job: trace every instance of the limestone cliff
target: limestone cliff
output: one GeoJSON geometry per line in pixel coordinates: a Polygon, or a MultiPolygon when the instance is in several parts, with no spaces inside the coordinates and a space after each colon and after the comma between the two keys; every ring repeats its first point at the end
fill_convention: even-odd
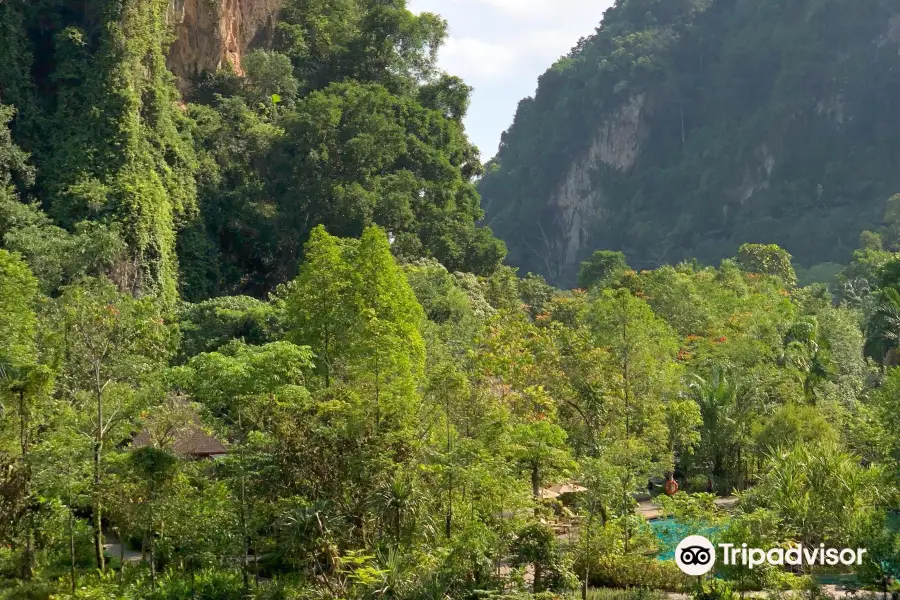
{"type": "Polygon", "coordinates": [[[241,73],[241,61],[244,54],[253,47],[265,46],[271,38],[281,0],[171,0],[168,17],[174,26],[175,38],[168,55],[168,67],[178,78],[179,86],[183,92],[189,89],[194,78],[205,72],[213,72],[230,62],[236,72],[241,73]]]}
{"type": "Polygon", "coordinates": [[[900,21],[895,0],[678,0],[620,0],[606,13],[602,25],[540,77],[535,97],[523,100],[479,186],[488,226],[508,244],[508,261],[522,271],[540,273],[558,285],[575,285],[579,263],[598,248],[625,252],[632,267],[641,269],[693,259],[712,264],[734,255],[742,243],[776,243],[787,249],[802,267],[850,260],[862,230],[880,228],[886,200],[900,189],[900,21]]]}
{"type": "Polygon", "coordinates": [[[586,155],[571,166],[555,195],[554,204],[558,211],[562,235],[559,239],[561,243],[557,268],[562,273],[582,258],[582,250],[588,243],[590,232],[595,222],[602,219],[604,210],[602,203],[602,182],[597,182],[595,177],[598,166],[603,165],[625,172],[632,168],[649,133],[645,118],[646,94],[639,94],[634,96],[602,123],[586,155]]]}

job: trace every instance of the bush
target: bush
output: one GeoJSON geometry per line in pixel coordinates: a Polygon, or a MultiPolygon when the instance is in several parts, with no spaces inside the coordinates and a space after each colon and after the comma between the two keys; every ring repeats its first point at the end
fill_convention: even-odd
{"type": "Polygon", "coordinates": [[[573,589],[577,586],[577,579],[571,569],[571,561],[568,556],[560,551],[554,532],[546,525],[537,523],[529,525],[520,531],[512,549],[516,555],[513,564],[518,567],[527,564],[533,564],[540,568],[541,575],[539,579],[536,574],[534,586],[536,593],[545,591],[560,592],[573,589]]]}
{"type": "Polygon", "coordinates": [[[665,600],[668,596],[661,591],[643,588],[613,589],[609,588],[592,588],[588,590],[587,600],[665,600]]]}
{"type": "Polygon", "coordinates": [[[20,582],[16,584],[5,582],[0,578],[0,586],[7,589],[0,590],[0,600],[49,600],[53,595],[57,587],[49,582],[44,581],[20,582]],[[13,586],[6,588],[7,585],[13,586]]]}
{"type": "MultiPolygon", "coordinates": [[[[691,582],[673,561],[661,561],[650,557],[638,555],[607,554],[602,556],[593,557],[590,567],[589,586],[600,588],[647,588],[680,592],[690,588],[691,582]]],[[[581,557],[575,567],[575,573],[582,577],[584,573],[584,558],[581,557]]]]}
{"type": "Polygon", "coordinates": [[[193,582],[182,573],[174,573],[162,578],[159,584],[159,588],[150,596],[150,600],[240,600],[244,597],[242,579],[241,575],[234,571],[205,570],[195,575],[193,582]]]}
{"type": "Polygon", "coordinates": [[[717,579],[708,579],[703,581],[702,586],[694,591],[691,595],[692,600],[736,600],[737,596],[730,582],[717,579]]]}
{"type": "Polygon", "coordinates": [[[690,477],[687,481],[687,490],[693,493],[706,493],[708,480],[706,475],[698,474],[690,477]]]}

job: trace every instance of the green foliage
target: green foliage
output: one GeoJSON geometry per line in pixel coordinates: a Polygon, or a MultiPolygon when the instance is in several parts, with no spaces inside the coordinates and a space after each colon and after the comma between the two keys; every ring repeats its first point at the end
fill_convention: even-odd
{"type": "Polygon", "coordinates": [[[623,253],[597,250],[588,261],[583,262],[578,275],[578,286],[584,289],[588,289],[596,285],[605,282],[628,269],[625,257],[623,253]]]}
{"type": "Polygon", "coordinates": [[[894,366],[898,363],[897,351],[900,346],[900,292],[895,288],[890,287],[882,289],[877,296],[877,304],[866,325],[866,343],[864,349],[865,355],[883,365],[894,366]]]}
{"type": "Polygon", "coordinates": [[[780,449],[771,456],[768,466],[758,485],[743,496],[742,507],[746,511],[761,507],[770,510],[778,518],[781,532],[807,545],[822,543],[839,548],[852,543],[858,533],[891,498],[892,492],[885,483],[880,468],[862,468],[857,458],[845,451],[836,443],[823,442],[818,444],[802,445],[780,449]]]}
{"type": "Polygon", "coordinates": [[[588,600],[659,600],[663,597],[661,591],[640,587],[621,589],[603,588],[596,588],[588,590],[587,596],[588,600]]]}
{"type": "Polygon", "coordinates": [[[29,128],[43,136],[41,142],[29,138],[38,172],[35,191],[61,225],[70,226],[83,220],[120,223],[128,248],[128,270],[121,274],[124,286],[161,294],[171,303],[176,297],[177,260],[175,254],[175,228],[196,210],[194,175],[196,165],[191,146],[183,136],[186,122],[177,107],[172,76],[166,71],[164,49],[168,36],[164,15],[169,5],[164,1],[147,2],[100,2],[92,15],[67,10],[63,3],[43,3],[41,7],[15,3],[7,10],[16,12],[22,28],[31,33],[17,55],[3,57],[8,68],[14,62],[21,72],[42,73],[42,77],[18,83],[36,88],[32,99],[19,106],[29,128]],[[103,23],[118,23],[116,27],[97,27],[97,18],[103,23]]]}
{"type": "MultiPolygon", "coordinates": [[[[18,111],[4,105],[0,114],[0,193],[8,195],[13,185],[38,197],[57,225],[70,230],[77,227],[88,237],[108,230],[122,236],[111,267],[109,243],[92,268],[112,277],[124,288],[160,295],[173,306],[179,292],[194,302],[230,291],[262,296],[295,276],[304,243],[314,226],[324,223],[333,234],[358,236],[374,223],[390,230],[396,255],[413,258],[433,255],[451,269],[490,274],[505,257],[505,246],[486,229],[475,227],[483,215],[473,181],[481,172],[478,150],[469,143],[462,124],[471,90],[457,78],[437,75],[434,65],[447,25],[432,14],[413,15],[401,1],[384,6],[353,0],[338,3],[290,2],[280,15],[274,50],[253,50],[242,57],[242,77],[226,69],[199,83],[193,98],[203,104],[183,105],[165,64],[171,14],[167,0],[117,2],[105,0],[87,10],[70,9],[62,0],[47,0],[40,8],[16,1],[4,8],[4,28],[10,44],[0,57],[0,69],[9,74],[18,111]],[[31,150],[36,173],[22,147],[31,150]],[[13,133],[4,127],[16,115],[13,133]]],[[[36,254],[68,256],[61,231],[46,230],[39,245],[20,237],[13,243],[36,254]]],[[[72,281],[64,265],[54,265],[50,286],[72,281]]]]}
{"type": "Polygon", "coordinates": [[[274,339],[280,329],[278,316],[270,304],[249,297],[237,296],[230,296],[208,300],[195,304],[184,303],[179,309],[178,313],[181,336],[180,357],[187,360],[200,353],[215,351],[233,340],[240,340],[252,345],[262,345],[274,339]]]}
{"type": "Polygon", "coordinates": [[[335,377],[357,377],[369,372],[376,395],[391,390],[408,398],[423,374],[425,354],[421,331],[424,321],[424,314],[405,276],[392,255],[387,237],[383,231],[375,227],[367,229],[358,243],[344,243],[326,233],[324,227],[318,226],[305,248],[310,259],[304,264],[299,277],[286,288],[285,309],[292,334],[298,342],[309,345],[316,355],[327,388],[335,377]]]}
{"type": "Polygon", "coordinates": [[[535,573],[534,591],[538,592],[549,591],[564,592],[575,588],[575,577],[565,559],[558,550],[555,535],[551,528],[540,524],[532,524],[518,534],[513,550],[516,554],[516,564],[530,563],[534,565],[535,573]]]}
{"type": "MultiPolygon", "coordinates": [[[[695,528],[724,524],[705,483],[742,499],[721,533],[768,548],[791,542],[872,545],[865,580],[882,585],[896,572],[896,538],[886,532],[884,509],[896,505],[898,385],[896,367],[896,198],[838,280],[834,299],[824,284],[797,289],[789,253],[774,245],[747,245],[716,269],[691,261],[639,272],[629,269],[621,252],[569,253],[554,237],[552,214],[527,208],[592,142],[583,133],[599,126],[623,103],[646,95],[649,137],[660,136],[627,172],[601,168],[586,178],[601,179],[610,244],[643,265],[699,250],[701,259],[732,251],[740,238],[780,241],[769,221],[734,221],[773,208],[795,217],[809,195],[782,172],[795,171],[816,190],[809,223],[847,194],[881,193],[879,184],[834,191],[850,167],[873,182],[882,170],[865,147],[823,179],[809,165],[776,162],[751,203],[730,201],[760,143],[772,144],[760,160],[793,155],[750,131],[766,130],[755,111],[768,72],[751,59],[778,50],[786,59],[773,97],[790,98],[794,46],[763,31],[724,36],[762,18],[775,24],[823,1],[748,3],[619,1],[602,29],[557,63],[521,111],[481,189],[508,175],[526,183],[495,223],[514,228],[513,257],[547,251],[534,275],[503,265],[504,245],[476,223],[483,218],[475,185],[483,166],[462,125],[472,89],[434,66],[447,25],[434,15],[410,13],[403,0],[286,0],[270,48],[245,54],[240,75],[229,67],[195,81],[187,104],[180,103],[163,60],[172,17],[165,0],[0,2],[0,79],[3,83],[0,138],[0,586],[9,597],[138,598],[548,599],[572,592],[580,576],[590,597],[656,600],[653,589],[686,592],[691,583],[671,561],[659,561],[655,532],[634,509],[649,480],[674,474],[694,492],[659,501],[665,511],[695,528]],[[544,278],[571,279],[581,259],[584,290],[557,291],[544,278]],[[551,485],[569,483],[585,488],[552,500],[551,485]],[[591,584],[642,588],[628,592],[589,592],[591,584]],[[706,127],[701,109],[738,130],[706,127]],[[564,113],[552,127],[538,117],[560,106],[564,113]],[[727,94],[721,82],[746,76],[756,74],[727,94]],[[696,190],[672,202],[671,189],[696,190]],[[559,144],[583,136],[581,150],[559,144]],[[689,236],[716,226],[722,235],[689,236]]],[[[789,576],[776,569],[722,570],[738,589],[781,589],[789,576]]],[[[801,111],[788,101],[780,135],[786,149],[806,135],[801,111]]],[[[806,17],[843,47],[843,30],[815,9],[806,17]]],[[[878,119],[844,121],[854,138],[878,119]]],[[[801,26],[798,46],[823,51],[801,26]]],[[[835,17],[866,28],[837,4],[835,17]]],[[[862,90],[855,68],[841,80],[862,90]]],[[[874,87],[890,100],[890,83],[874,87]]],[[[598,224],[584,222],[587,241],[598,224]]]]}
{"type": "MultiPolygon", "coordinates": [[[[837,8],[831,0],[805,0],[787,5],[779,0],[729,2],[629,0],[617,2],[606,12],[602,23],[541,75],[535,96],[523,99],[480,186],[489,225],[509,245],[511,265],[541,274],[557,285],[574,286],[579,264],[598,248],[624,252],[637,269],[694,258],[715,265],[745,242],[775,243],[789,250],[804,268],[824,262],[846,263],[862,231],[881,226],[885,200],[900,188],[893,148],[898,133],[894,101],[882,99],[898,92],[897,82],[879,77],[883,69],[898,69],[900,57],[887,49],[888,25],[896,10],[886,0],[870,0],[837,8]]],[[[896,242],[888,234],[884,248],[896,242]]]]}
{"type": "MultiPolygon", "coordinates": [[[[598,587],[625,588],[635,587],[678,592],[690,589],[691,583],[690,579],[684,575],[673,561],[659,561],[654,558],[635,555],[624,555],[612,553],[596,556],[590,570],[591,574],[590,585],[598,587]]],[[[581,564],[576,562],[576,572],[582,572],[581,564]]]]}
{"type": "Polygon", "coordinates": [[[796,286],[797,280],[791,261],[791,255],[776,245],[745,244],[738,250],[738,259],[743,268],[748,272],[779,277],[787,287],[796,286]]]}
{"type": "Polygon", "coordinates": [[[734,600],[738,597],[737,593],[729,582],[716,579],[707,579],[702,582],[701,587],[692,592],[691,597],[694,600],[734,600]]]}
{"type": "Polygon", "coordinates": [[[28,186],[34,182],[34,168],[28,164],[29,155],[14,143],[8,126],[17,112],[15,108],[0,104],[0,189],[7,191],[17,178],[20,185],[28,186]]]}
{"type": "Polygon", "coordinates": [[[22,255],[40,281],[44,293],[56,293],[65,285],[74,283],[83,277],[107,274],[114,275],[123,264],[126,249],[120,234],[120,228],[116,223],[110,226],[100,223],[86,221],[76,224],[72,233],[52,224],[50,218],[36,206],[21,203],[14,197],[0,192],[0,237],[7,248],[22,255]]]}
{"type": "Polygon", "coordinates": [[[3,309],[0,313],[0,371],[4,380],[10,378],[12,373],[23,367],[35,363],[36,357],[35,339],[37,322],[34,310],[37,292],[37,281],[19,256],[0,249],[0,305],[3,309]]]}

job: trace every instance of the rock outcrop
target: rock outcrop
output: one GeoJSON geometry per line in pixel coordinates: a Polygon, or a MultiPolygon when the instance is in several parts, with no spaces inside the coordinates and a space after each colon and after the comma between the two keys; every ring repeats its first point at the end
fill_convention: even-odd
{"type": "Polygon", "coordinates": [[[602,165],[624,171],[630,170],[636,162],[642,145],[649,133],[645,118],[647,99],[644,93],[631,98],[602,124],[584,158],[571,166],[560,186],[554,201],[558,211],[563,244],[558,257],[560,271],[582,259],[582,250],[587,244],[592,224],[603,216],[601,197],[602,193],[594,177],[598,167],[602,165]]]}
{"type": "Polygon", "coordinates": [[[167,65],[178,79],[179,88],[184,92],[189,90],[195,78],[205,72],[214,72],[229,62],[238,73],[242,73],[241,60],[248,49],[266,46],[271,39],[281,0],[171,0],[168,17],[173,24],[176,38],[169,50],[167,65]]]}
{"type": "Polygon", "coordinates": [[[479,186],[488,227],[508,245],[507,262],[524,273],[539,273],[561,288],[576,284],[579,264],[597,249],[621,251],[638,270],[696,259],[701,264],[715,264],[734,255],[743,243],[779,244],[803,267],[851,261],[861,231],[881,228],[886,200],[900,189],[900,18],[896,3],[883,0],[793,0],[789,2],[750,0],[617,1],[598,28],[540,76],[536,93],[521,104],[479,186]]]}

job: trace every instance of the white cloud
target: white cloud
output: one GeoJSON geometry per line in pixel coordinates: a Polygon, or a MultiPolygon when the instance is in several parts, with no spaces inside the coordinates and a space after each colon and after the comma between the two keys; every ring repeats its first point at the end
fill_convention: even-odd
{"type": "Polygon", "coordinates": [[[415,12],[429,11],[439,14],[449,23],[450,37],[440,54],[440,66],[449,73],[460,76],[475,89],[466,125],[471,138],[480,147],[485,158],[495,154],[501,132],[511,124],[519,100],[534,93],[537,78],[561,56],[567,53],[581,37],[591,34],[600,22],[604,11],[615,0],[408,0],[408,7],[415,12]]]}
{"type": "Polygon", "coordinates": [[[456,74],[467,74],[471,77],[480,79],[500,76],[507,72],[517,59],[515,49],[508,46],[494,44],[477,39],[464,37],[458,39],[451,36],[441,50],[440,59],[442,68],[448,72],[456,74]]]}
{"type": "Polygon", "coordinates": [[[597,0],[444,0],[451,4],[458,4],[478,8],[489,7],[501,11],[518,19],[525,19],[540,16],[545,17],[549,16],[571,14],[575,16],[584,12],[593,13],[595,8],[598,4],[597,0]]]}

